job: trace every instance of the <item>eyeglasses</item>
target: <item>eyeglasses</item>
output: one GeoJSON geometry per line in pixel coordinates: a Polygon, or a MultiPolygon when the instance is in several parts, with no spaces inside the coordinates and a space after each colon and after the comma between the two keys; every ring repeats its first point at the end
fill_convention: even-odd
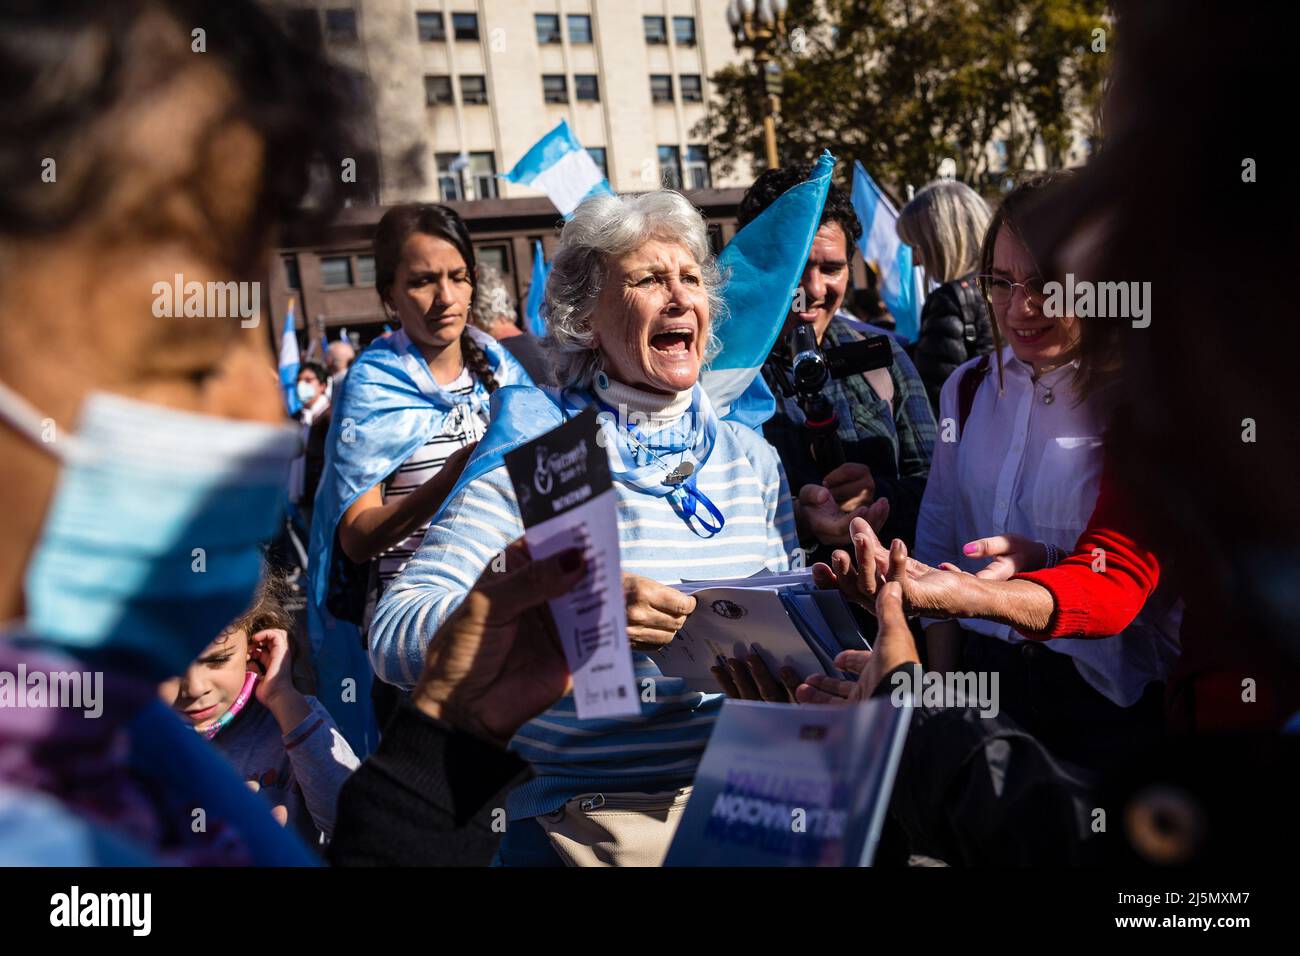
{"type": "Polygon", "coordinates": [[[1009,302],[1016,288],[1022,289],[1027,299],[1035,305],[1041,305],[1044,299],[1044,280],[1039,276],[1034,276],[1022,283],[1012,281],[1004,277],[986,274],[976,275],[982,291],[996,305],[1000,307],[1009,302]]]}

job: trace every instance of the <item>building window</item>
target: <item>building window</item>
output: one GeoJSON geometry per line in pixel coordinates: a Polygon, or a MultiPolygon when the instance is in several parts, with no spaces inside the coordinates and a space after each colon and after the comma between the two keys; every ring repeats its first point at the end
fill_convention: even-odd
{"type": "Polygon", "coordinates": [[[570,44],[592,44],[591,19],[589,15],[571,15],[567,16],[569,39],[570,44]]]}
{"type": "Polygon", "coordinates": [[[673,102],[672,79],[671,75],[651,75],[650,80],[651,95],[653,103],[669,103],[673,102]]]}
{"type": "Polygon", "coordinates": [[[535,14],[537,41],[540,45],[553,44],[560,44],[562,40],[560,29],[560,20],[558,14],[535,14]]]}
{"type": "Polygon", "coordinates": [[[490,199],[497,198],[498,193],[495,162],[493,153],[487,152],[470,153],[467,173],[473,186],[475,199],[490,199]]]}
{"type": "Polygon", "coordinates": [[[666,22],[663,16],[643,16],[643,23],[644,33],[646,44],[661,45],[667,43],[666,22]]]}
{"type": "Polygon", "coordinates": [[[711,178],[710,174],[707,145],[688,145],[686,152],[685,173],[686,188],[694,190],[711,188],[711,178]]]}
{"type": "Polygon", "coordinates": [[[545,103],[563,104],[568,103],[567,81],[565,75],[543,75],[542,80],[544,100],[545,103]]]}
{"type": "Polygon", "coordinates": [[[596,75],[574,75],[576,100],[580,102],[600,102],[598,79],[596,75]]]}
{"type": "Polygon", "coordinates": [[[586,150],[600,170],[603,176],[608,180],[607,157],[607,152],[605,147],[587,147],[586,150]]]}
{"type": "Polygon", "coordinates": [[[449,105],[454,103],[450,76],[440,75],[425,75],[426,105],[449,105]]]}
{"type": "Polygon", "coordinates": [[[460,79],[462,102],[466,105],[484,105],[488,104],[488,99],[484,75],[462,75],[460,79]]]}
{"type": "Polygon", "coordinates": [[[695,18],[690,16],[674,16],[673,21],[674,38],[677,45],[682,46],[695,46],[697,41],[695,18]]]}
{"type": "Polygon", "coordinates": [[[464,199],[464,193],[460,173],[466,163],[461,160],[459,153],[438,153],[436,157],[439,191],[441,201],[446,202],[460,201],[464,199]]]}
{"type": "Polygon", "coordinates": [[[287,257],[282,260],[284,264],[286,285],[291,289],[301,290],[301,282],[298,264],[296,257],[287,257]]]}
{"type": "Polygon", "coordinates": [[[682,102],[703,102],[701,75],[683,74],[679,78],[681,96],[682,102]]]}
{"type": "Polygon", "coordinates": [[[375,280],[375,258],[371,255],[361,255],[356,258],[356,284],[361,287],[373,286],[375,280]]]}
{"type": "Polygon", "coordinates": [[[325,257],[320,260],[322,283],[325,288],[336,288],[347,287],[353,285],[351,259],[347,255],[337,257],[325,257]]]}
{"type": "Polygon", "coordinates": [[[659,145],[658,152],[661,186],[665,189],[681,189],[682,184],[680,155],[677,145],[659,145]]]}
{"type": "Polygon", "coordinates": [[[479,37],[478,17],[476,13],[452,13],[452,23],[455,40],[468,40],[477,41],[479,37]]]}
{"type": "Polygon", "coordinates": [[[331,9],[324,11],[326,37],[332,42],[355,42],[358,38],[355,11],[350,9],[331,9]]]}
{"type": "Polygon", "coordinates": [[[442,41],[446,40],[445,22],[441,11],[424,11],[416,13],[418,37],[421,42],[429,42],[442,41]]]}

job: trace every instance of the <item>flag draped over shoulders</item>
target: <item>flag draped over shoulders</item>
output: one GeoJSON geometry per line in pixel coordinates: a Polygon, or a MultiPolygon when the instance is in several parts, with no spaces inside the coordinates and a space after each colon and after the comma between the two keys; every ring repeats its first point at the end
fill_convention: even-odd
{"type": "MultiPolygon", "coordinates": [[[[309,548],[309,632],[321,699],[356,752],[362,755],[374,745],[373,722],[369,701],[370,667],[357,626],[335,619],[326,608],[337,527],[343,515],[361,495],[387,478],[437,431],[443,428],[457,405],[487,406],[489,395],[483,383],[477,381],[471,396],[455,396],[437,384],[417,346],[400,330],[372,343],[351,366],[334,406],[326,448],[325,462],[315,501],[309,548]],[[350,700],[341,699],[340,683],[349,677],[355,682],[341,689],[350,700]]],[[[467,332],[485,352],[497,383],[503,387],[532,383],[522,365],[486,334],[467,326],[467,332]]]]}

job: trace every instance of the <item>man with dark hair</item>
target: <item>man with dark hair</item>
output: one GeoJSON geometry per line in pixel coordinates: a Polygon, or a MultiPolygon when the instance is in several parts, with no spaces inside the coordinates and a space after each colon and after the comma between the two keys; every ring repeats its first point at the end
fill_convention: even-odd
{"type": "MultiPolygon", "coordinates": [[[[793,395],[791,332],[800,322],[811,325],[821,348],[832,348],[886,332],[842,312],[855,245],[863,230],[847,194],[832,184],[801,282],[784,327],[762,372],[777,399],[777,412],[764,428],[766,439],[777,448],[797,497],[796,506],[801,541],[808,547],[848,545],[848,524],[854,516],[866,517],[887,541],[895,537],[912,541],[937,429],[923,385],[914,366],[894,337],[888,335],[893,359],[892,366],[829,381],[824,391],[835,407],[846,463],[826,471],[815,462],[804,427],[805,417],[793,395]]],[[[800,164],[763,172],[746,193],[739,207],[738,222],[743,227],[791,187],[808,179],[812,166],[800,164]]]]}

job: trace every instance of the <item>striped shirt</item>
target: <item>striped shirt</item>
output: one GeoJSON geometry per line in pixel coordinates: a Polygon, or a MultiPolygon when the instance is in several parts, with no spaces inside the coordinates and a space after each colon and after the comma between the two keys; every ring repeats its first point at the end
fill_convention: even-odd
{"type": "MultiPolygon", "coordinates": [[[[459,449],[482,438],[486,431],[486,421],[467,404],[461,404],[448,414],[443,429],[431,435],[381,486],[384,503],[410,494],[439,472],[449,457],[459,449]]],[[[419,547],[428,528],[428,522],[376,558],[379,583],[381,593],[401,571],[419,547]]],[[[467,367],[456,380],[444,386],[449,393],[458,397],[472,395],[473,381],[467,367]]]]}
{"type": "MultiPolygon", "coordinates": [[[[680,679],[662,676],[650,656],[636,651],[633,656],[642,699],[640,716],[577,720],[572,694],[519,730],[510,747],[531,764],[536,776],[510,793],[507,812],[513,820],[552,812],[570,798],[585,792],[663,791],[690,784],[724,697],[687,691],[680,679]]],[[[711,539],[695,535],[664,499],[642,494],[615,482],[622,570],[669,584],[686,579],[709,579],[788,569],[797,542],[788,487],[776,453],[756,432],[732,423],[720,421],[714,450],[697,474],[699,488],[724,512],[725,528],[711,539]]],[[[379,678],[409,688],[420,674],[427,644],[497,552],[523,533],[513,490],[503,465],[465,487],[427,534],[422,546],[380,601],[370,630],[370,655],[379,678]]]]}

